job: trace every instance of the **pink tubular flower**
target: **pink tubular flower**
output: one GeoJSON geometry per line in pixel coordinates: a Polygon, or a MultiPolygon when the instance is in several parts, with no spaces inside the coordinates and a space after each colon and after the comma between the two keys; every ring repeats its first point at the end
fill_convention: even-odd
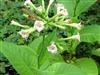
{"type": "Polygon", "coordinates": [[[78,23],[74,23],[72,24],[76,26],[75,27],[79,30],[80,30],[82,26],[81,23],[82,22],[78,23]]]}
{"type": "Polygon", "coordinates": [[[21,36],[23,39],[27,39],[29,36],[29,34],[27,30],[23,30],[22,28],[22,30],[18,32],[21,36]]]}
{"type": "Polygon", "coordinates": [[[57,48],[55,44],[53,42],[51,45],[47,47],[48,51],[51,53],[57,53],[57,48]]]}
{"type": "Polygon", "coordinates": [[[29,28],[31,29],[22,29],[22,30],[18,32],[21,36],[23,39],[27,40],[29,36],[29,34],[33,32],[34,30],[34,28],[29,28]]]}
{"type": "Polygon", "coordinates": [[[45,28],[44,23],[43,21],[35,21],[34,25],[34,29],[35,29],[39,32],[40,32],[45,28]]]}
{"type": "Polygon", "coordinates": [[[74,39],[79,41],[80,43],[81,39],[80,41],[80,36],[79,31],[77,34],[67,38],[63,38],[60,40],[67,40],[74,39]]]}
{"type": "Polygon", "coordinates": [[[73,39],[77,39],[80,43],[80,34],[78,32],[77,35],[75,35],[74,34],[73,39]]]}
{"type": "Polygon", "coordinates": [[[80,43],[80,34],[78,32],[77,34],[67,38],[68,39],[77,39],[80,43]]]}

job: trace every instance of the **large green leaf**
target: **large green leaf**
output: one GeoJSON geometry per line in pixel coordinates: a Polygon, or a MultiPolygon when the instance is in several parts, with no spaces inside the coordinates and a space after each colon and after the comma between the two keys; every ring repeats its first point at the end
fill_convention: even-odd
{"type": "Polygon", "coordinates": [[[37,75],[37,73],[38,73],[36,69],[37,69],[38,65],[36,64],[38,63],[37,60],[37,56],[35,52],[33,51],[32,50],[32,49],[26,46],[21,46],[15,45],[11,43],[8,43],[0,41],[0,52],[2,52],[7,58],[10,62],[20,75],[37,75]]]}
{"type": "Polygon", "coordinates": [[[100,41],[100,26],[98,25],[90,25],[92,26],[87,26],[83,28],[80,32],[81,40],[83,42],[91,42],[100,41]]]}
{"type": "Polygon", "coordinates": [[[63,63],[56,63],[52,65],[45,71],[48,71],[54,73],[53,75],[87,75],[83,72],[77,67],[71,64],[63,63]]]}
{"type": "Polygon", "coordinates": [[[95,50],[92,50],[92,54],[98,56],[100,56],[100,48],[99,48],[95,50]]]}
{"type": "Polygon", "coordinates": [[[76,16],[78,16],[83,12],[87,10],[90,6],[94,4],[97,0],[79,0],[79,3],[78,4],[75,12],[76,16]]]}
{"type": "Polygon", "coordinates": [[[90,58],[81,58],[77,60],[75,64],[77,66],[84,72],[88,75],[98,75],[98,69],[96,63],[94,62],[95,61],[90,58]]]}
{"type": "Polygon", "coordinates": [[[76,4],[76,0],[57,0],[57,2],[62,3],[63,3],[68,12],[69,16],[72,16],[70,17],[74,16],[74,12],[76,4]]]}

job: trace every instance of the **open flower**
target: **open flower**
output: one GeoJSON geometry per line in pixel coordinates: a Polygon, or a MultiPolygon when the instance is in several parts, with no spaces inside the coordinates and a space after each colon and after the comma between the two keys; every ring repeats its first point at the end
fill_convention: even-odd
{"type": "Polygon", "coordinates": [[[51,53],[57,53],[57,48],[55,44],[53,42],[51,45],[47,47],[48,51],[51,53]]]}
{"type": "Polygon", "coordinates": [[[29,36],[29,34],[33,32],[35,30],[32,28],[28,29],[25,30],[23,28],[22,30],[18,32],[22,37],[23,39],[27,40],[29,36]]]}
{"type": "Polygon", "coordinates": [[[26,0],[24,4],[26,6],[31,3],[31,0],[26,0]]]}
{"type": "Polygon", "coordinates": [[[78,34],[71,37],[73,39],[78,39],[76,40],[80,41],[80,35],[81,34],[77,33],[78,34]]]}
{"type": "Polygon", "coordinates": [[[67,8],[66,10],[63,4],[56,4],[57,10],[57,14],[65,16],[69,16],[68,15],[67,8]]]}
{"type": "Polygon", "coordinates": [[[22,28],[22,30],[18,32],[22,37],[23,38],[27,40],[27,39],[29,36],[29,34],[27,30],[23,30],[22,28]]]}
{"type": "Polygon", "coordinates": [[[79,30],[80,30],[82,26],[81,27],[81,22],[79,23],[73,23],[74,26],[79,30]]]}
{"type": "Polygon", "coordinates": [[[80,34],[78,32],[77,34],[67,38],[63,38],[60,40],[65,40],[76,39],[80,42],[80,34]]]}
{"type": "Polygon", "coordinates": [[[44,23],[43,21],[35,21],[34,26],[35,29],[39,32],[40,32],[45,28],[44,23]]]}

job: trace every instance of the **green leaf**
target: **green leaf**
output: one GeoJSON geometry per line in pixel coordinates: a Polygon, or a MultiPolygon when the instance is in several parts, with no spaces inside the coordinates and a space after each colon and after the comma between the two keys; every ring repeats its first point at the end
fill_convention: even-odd
{"type": "Polygon", "coordinates": [[[92,25],[90,26],[84,27],[80,32],[81,41],[84,42],[91,42],[100,41],[100,26],[98,25],[92,25]]]}
{"type": "Polygon", "coordinates": [[[57,2],[62,3],[63,3],[68,12],[69,16],[73,17],[74,16],[74,12],[76,3],[76,0],[57,0],[57,2]]]}
{"type": "Polygon", "coordinates": [[[31,43],[29,45],[30,49],[31,48],[36,52],[37,52],[38,55],[38,49],[43,40],[43,36],[40,37],[36,39],[31,43]]]}
{"type": "Polygon", "coordinates": [[[79,0],[79,3],[78,4],[75,12],[76,16],[78,16],[83,12],[87,10],[90,6],[94,4],[97,0],[79,0]]]}
{"type": "Polygon", "coordinates": [[[0,41],[0,45],[1,49],[0,47],[0,52],[4,54],[13,66],[20,75],[37,75],[37,73],[38,73],[36,69],[37,69],[38,65],[37,64],[37,57],[36,53],[32,51],[32,49],[26,46],[21,46],[15,45],[11,43],[8,43],[0,41]]]}
{"type": "Polygon", "coordinates": [[[100,56],[100,48],[99,48],[95,50],[92,50],[92,54],[98,56],[100,56]]]}
{"type": "Polygon", "coordinates": [[[81,58],[77,60],[76,61],[75,65],[81,69],[82,71],[88,75],[98,75],[98,69],[96,63],[94,62],[95,61],[90,58],[81,58]]]}
{"type": "Polygon", "coordinates": [[[98,72],[100,75],[100,63],[98,62],[97,61],[98,72]]]}
{"type": "Polygon", "coordinates": [[[87,75],[83,72],[77,67],[71,64],[63,63],[56,63],[52,65],[45,71],[48,71],[54,73],[53,75],[87,75]]]}

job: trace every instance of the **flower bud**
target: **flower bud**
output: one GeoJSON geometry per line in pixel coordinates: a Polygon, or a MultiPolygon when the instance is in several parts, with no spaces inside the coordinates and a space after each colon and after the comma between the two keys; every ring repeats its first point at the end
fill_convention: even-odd
{"type": "Polygon", "coordinates": [[[14,25],[25,28],[29,28],[29,26],[22,25],[19,23],[13,20],[11,21],[11,25],[14,25]]]}
{"type": "Polygon", "coordinates": [[[36,8],[39,10],[37,11],[42,12],[43,10],[42,11],[43,7],[41,6],[40,6],[36,8]]]}
{"type": "Polygon", "coordinates": [[[17,22],[13,20],[11,21],[11,25],[15,25],[19,26],[22,25],[17,22]]]}
{"type": "Polygon", "coordinates": [[[79,23],[73,23],[74,26],[79,30],[80,30],[82,26],[81,27],[81,22],[79,23]]]}

